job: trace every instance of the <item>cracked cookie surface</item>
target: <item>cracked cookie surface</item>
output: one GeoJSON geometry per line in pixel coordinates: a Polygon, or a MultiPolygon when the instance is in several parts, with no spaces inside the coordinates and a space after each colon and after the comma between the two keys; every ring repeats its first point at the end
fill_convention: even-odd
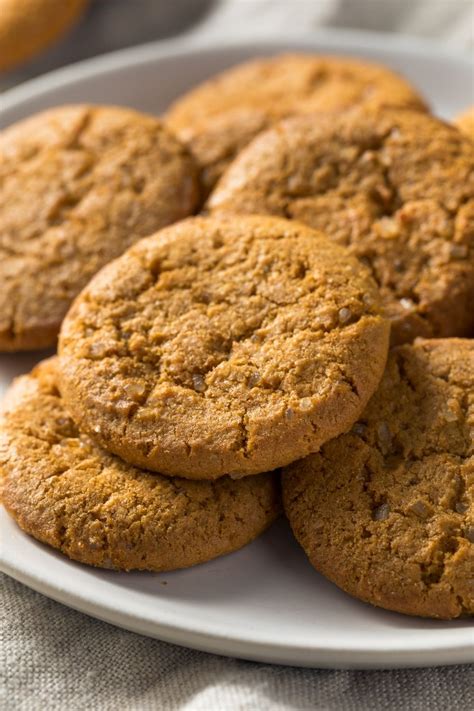
{"type": "Polygon", "coordinates": [[[351,595],[378,606],[409,614],[449,619],[474,613],[474,341],[461,339],[420,340],[414,344],[397,347],[391,352],[382,382],[360,419],[349,432],[324,445],[320,452],[285,469],[283,473],[284,507],[295,535],[315,568],[351,595]]]}
{"type": "Polygon", "coordinates": [[[284,219],[252,217],[191,218],[140,242],[96,276],[77,299],[64,322],[60,337],[61,391],[76,421],[98,442],[131,463],[168,474],[196,478],[215,478],[225,474],[241,476],[274,469],[318,449],[323,442],[348,428],[359,415],[381,378],[388,348],[388,322],[379,314],[377,290],[366,269],[346,252],[318,232],[284,219]]]}
{"type": "Polygon", "coordinates": [[[417,112],[387,109],[382,112],[354,111],[327,119],[298,117],[285,121],[256,138],[239,156],[223,177],[210,198],[208,206],[213,214],[271,214],[297,220],[323,231],[336,242],[344,245],[368,267],[379,286],[385,310],[392,323],[392,344],[411,342],[416,336],[431,337],[470,336],[474,330],[474,145],[456,129],[432,117],[417,112]]]}
{"type": "Polygon", "coordinates": [[[159,571],[187,567],[236,550],[250,542],[267,528],[280,512],[279,482],[276,475],[264,474],[238,482],[226,477],[216,482],[199,482],[167,477],[137,469],[99,448],[87,436],[80,433],[66,410],[58,392],[56,358],[42,363],[30,374],[17,379],[6,396],[0,426],[0,477],[3,503],[9,512],[27,533],[61,551],[71,558],[95,566],[124,570],[142,569],[159,571]]]}
{"type": "Polygon", "coordinates": [[[386,67],[355,59],[331,56],[295,54],[254,60],[234,67],[211,79],[176,100],[165,116],[165,120],[177,134],[190,148],[202,169],[203,185],[209,192],[231,161],[257,134],[280,119],[296,114],[319,113],[344,109],[355,105],[398,106],[424,110],[425,106],[421,97],[409,83],[386,67]]]}
{"type": "Polygon", "coordinates": [[[88,106],[68,106],[49,110],[12,126],[0,133],[0,351],[46,347],[55,343],[60,324],[72,300],[97,270],[140,238],[191,214],[199,198],[194,163],[184,147],[156,119],[124,108],[88,106]]]}
{"type": "Polygon", "coordinates": [[[474,141],[474,105],[468,109],[454,118],[454,123],[458,128],[461,131],[474,141]]]}

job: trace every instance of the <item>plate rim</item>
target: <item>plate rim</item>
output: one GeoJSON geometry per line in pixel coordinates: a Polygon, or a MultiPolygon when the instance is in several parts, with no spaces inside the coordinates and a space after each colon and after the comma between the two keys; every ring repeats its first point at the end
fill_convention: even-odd
{"type": "Polygon", "coordinates": [[[411,36],[406,36],[389,33],[347,29],[328,28],[316,30],[312,33],[299,33],[277,34],[271,37],[253,38],[249,40],[240,40],[233,37],[206,38],[191,34],[165,40],[158,40],[106,53],[70,64],[21,83],[17,86],[4,91],[1,96],[2,111],[7,111],[44,93],[60,89],[71,82],[87,79],[96,75],[131,67],[180,54],[192,53],[198,50],[205,54],[212,54],[217,51],[231,51],[245,48],[268,47],[269,52],[293,43],[296,50],[315,49],[318,44],[326,45],[325,51],[337,50],[338,55],[360,50],[362,44],[366,44],[369,51],[392,51],[396,53],[410,54],[420,59],[454,62],[474,67],[474,61],[468,50],[458,50],[453,47],[441,47],[433,40],[411,36]],[[343,52],[340,50],[342,40],[347,46],[343,52]]]}
{"type": "MultiPolygon", "coordinates": [[[[376,648],[371,644],[361,644],[358,638],[354,638],[355,644],[339,643],[333,644],[326,638],[323,643],[303,646],[289,642],[276,642],[260,635],[260,639],[207,630],[201,626],[153,619],[129,608],[125,610],[105,602],[101,590],[94,600],[79,591],[71,590],[67,583],[54,581],[31,572],[10,554],[5,541],[0,541],[0,571],[40,593],[66,606],[97,619],[130,631],[170,643],[211,653],[269,663],[323,668],[356,669],[386,669],[450,665],[474,662],[474,626],[468,620],[465,627],[433,630],[427,635],[425,630],[412,630],[418,641],[409,648],[401,640],[387,644],[391,639],[384,635],[382,644],[376,648]]],[[[80,576],[83,570],[91,574],[100,570],[71,561],[45,544],[29,538],[9,516],[2,506],[0,512],[0,526],[2,517],[13,527],[15,534],[25,538],[26,545],[39,547],[44,555],[52,555],[62,564],[68,565],[72,563],[80,576]]]]}
{"type": "MultiPolygon", "coordinates": [[[[0,540],[0,570],[18,581],[56,601],[84,613],[128,630],[176,644],[218,654],[287,665],[327,668],[379,669],[466,663],[474,661],[474,634],[471,626],[454,629],[436,630],[437,640],[430,634],[423,640],[424,630],[417,631],[417,644],[408,649],[401,643],[388,645],[386,636],[383,647],[374,648],[373,643],[364,645],[356,638],[353,645],[338,643],[331,645],[331,639],[310,647],[264,639],[252,639],[204,630],[174,623],[153,620],[153,630],[150,619],[128,609],[124,612],[111,604],[94,601],[79,592],[68,590],[67,585],[49,582],[46,577],[31,573],[8,553],[4,544],[0,540]]],[[[24,103],[47,93],[59,90],[70,83],[179,55],[193,54],[197,51],[210,55],[223,50],[230,52],[240,50],[265,49],[270,53],[293,44],[295,49],[308,50],[323,45],[324,51],[341,53],[341,43],[345,52],[358,51],[365,45],[370,52],[389,51],[402,55],[410,54],[421,59],[454,62],[464,66],[474,66],[468,51],[440,50],[436,43],[430,40],[357,30],[322,29],[310,34],[292,34],[246,40],[220,38],[216,39],[190,35],[164,41],[156,41],[115,51],[66,66],[25,82],[4,92],[1,97],[1,112],[20,107],[24,103]]],[[[47,553],[51,552],[47,546],[43,546],[47,553]]]]}

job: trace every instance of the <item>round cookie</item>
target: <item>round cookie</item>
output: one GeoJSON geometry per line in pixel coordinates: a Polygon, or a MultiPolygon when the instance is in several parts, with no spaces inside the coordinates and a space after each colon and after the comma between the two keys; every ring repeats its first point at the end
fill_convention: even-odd
{"type": "Polygon", "coordinates": [[[57,388],[57,369],[56,358],[39,364],[31,374],[18,379],[7,394],[0,426],[0,472],[3,476],[2,499],[8,511],[28,534],[60,550],[72,559],[95,566],[125,570],[142,569],[159,571],[187,567],[239,549],[263,532],[280,512],[279,483],[276,475],[264,474],[241,481],[234,481],[227,477],[215,482],[194,482],[177,478],[173,479],[134,468],[97,447],[88,437],[80,433],[65,409],[57,388]]]}
{"type": "Polygon", "coordinates": [[[356,105],[397,106],[425,110],[426,106],[418,93],[402,78],[384,66],[349,58],[331,56],[296,54],[287,54],[274,57],[253,60],[236,66],[212,78],[176,100],[164,118],[180,138],[188,144],[201,167],[204,187],[209,192],[235,156],[258,133],[278,120],[295,114],[337,111],[356,105]]]}
{"type": "Polygon", "coordinates": [[[386,361],[389,324],[379,313],[376,288],[364,267],[318,232],[289,221],[263,217],[197,218],[186,220],[142,241],[99,273],[78,297],[63,324],[59,343],[62,395],[79,425],[103,446],[131,463],[170,475],[209,479],[228,474],[237,477],[272,470],[318,449],[323,442],[350,427],[377,386],[386,361]]]}
{"type": "Polygon", "coordinates": [[[392,344],[412,341],[416,336],[439,337],[471,335],[474,326],[474,145],[456,129],[426,114],[398,109],[387,109],[382,112],[355,110],[332,118],[294,117],[258,136],[239,156],[223,177],[210,198],[208,207],[214,214],[249,213],[278,215],[297,220],[323,231],[335,241],[345,246],[369,267],[379,287],[386,312],[392,323],[392,344]]]}
{"type": "Polygon", "coordinates": [[[349,432],[324,445],[320,452],[290,466],[283,473],[284,508],[294,532],[314,567],[348,593],[374,605],[409,614],[447,619],[474,614],[474,341],[459,339],[420,340],[414,344],[397,347],[391,352],[382,382],[361,418],[349,432]]]}
{"type": "Polygon", "coordinates": [[[87,0],[0,0],[0,71],[8,69],[29,59],[46,48],[58,39],[76,22],[87,4],[87,0]]]}
{"type": "Polygon", "coordinates": [[[125,108],[88,106],[66,106],[52,109],[9,127],[0,134],[0,351],[30,349],[49,346],[55,343],[60,324],[72,300],[97,270],[140,238],[191,213],[199,200],[195,165],[187,151],[157,119],[125,108]]]}
{"type": "Polygon", "coordinates": [[[474,105],[468,109],[462,113],[457,116],[454,120],[454,124],[458,127],[458,129],[468,136],[474,141],[474,105]]]}

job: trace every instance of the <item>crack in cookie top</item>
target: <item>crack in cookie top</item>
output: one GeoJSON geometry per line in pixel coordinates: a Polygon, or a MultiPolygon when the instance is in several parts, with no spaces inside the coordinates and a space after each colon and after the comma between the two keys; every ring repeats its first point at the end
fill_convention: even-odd
{"type": "Polygon", "coordinates": [[[430,116],[416,112],[386,109],[382,112],[352,111],[327,118],[310,116],[293,118],[260,135],[235,160],[211,195],[208,206],[213,213],[268,214],[294,219],[321,230],[335,241],[348,247],[350,251],[368,266],[379,286],[386,311],[392,322],[392,343],[411,342],[416,336],[470,336],[474,330],[474,144],[452,127],[430,116]]]}
{"type": "Polygon", "coordinates": [[[80,295],[65,320],[60,337],[61,389],[68,406],[79,424],[102,445],[132,463],[166,473],[198,478],[214,478],[228,473],[237,476],[271,470],[318,449],[323,442],[345,430],[357,418],[381,378],[388,346],[388,322],[380,315],[377,290],[366,269],[343,249],[312,229],[284,220],[261,217],[192,218],[143,240],[97,275],[80,295]]]}
{"type": "Polygon", "coordinates": [[[154,118],[125,108],[92,106],[67,106],[52,109],[15,124],[0,133],[0,351],[43,347],[55,344],[60,324],[72,300],[98,269],[121,253],[138,239],[190,214],[197,204],[198,190],[195,166],[185,148],[154,118]]]}
{"type": "Polygon", "coordinates": [[[352,595],[376,605],[408,614],[448,618],[474,614],[474,341],[462,339],[419,340],[392,350],[383,379],[362,416],[349,432],[324,445],[320,452],[288,467],[283,474],[283,489],[285,510],[295,534],[315,568],[352,595]]]}
{"type": "Polygon", "coordinates": [[[138,469],[97,447],[91,439],[80,432],[65,408],[57,387],[57,360],[53,358],[40,364],[31,373],[16,380],[5,396],[0,424],[0,479],[2,483],[2,501],[9,512],[26,532],[78,561],[96,566],[124,570],[138,569],[167,570],[191,566],[238,549],[251,541],[270,525],[280,512],[279,482],[276,475],[264,474],[238,482],[225,477],[215,482],[199,482],[167,477],[138,469]]]}

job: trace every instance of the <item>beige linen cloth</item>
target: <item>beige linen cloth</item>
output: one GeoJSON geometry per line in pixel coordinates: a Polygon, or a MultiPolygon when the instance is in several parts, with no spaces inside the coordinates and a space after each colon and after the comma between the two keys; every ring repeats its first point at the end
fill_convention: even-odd
{"type": "MultiPolygon", "coordinates": [[[[201,653],[135,635],[75,612],[36,593],[4,575],[0,577],[0,708],[4,711],[79,711],[91,709],[101,711],[177,711],[245,711],[286,710],[389,711],[396,708],[405,711],[453,711],[474,709],[474,669],[469,665],[429,669],[367,672],[312,670],[259,664],[201,653]]],[[[468,50],[474,43],[474,0],[221,0],[96,0],[84,21],[65,42],[41,59],[0,80],[3,88],[57,65],[124,45],[184,32],[209,38],[228,36],[251,38],[301,30],[306,33],[323,26],[351,27],[435,37],[440,44],[468,50]]],[[[466,87],[466,94],[474,102],[473,87],[466,87]]]]}

